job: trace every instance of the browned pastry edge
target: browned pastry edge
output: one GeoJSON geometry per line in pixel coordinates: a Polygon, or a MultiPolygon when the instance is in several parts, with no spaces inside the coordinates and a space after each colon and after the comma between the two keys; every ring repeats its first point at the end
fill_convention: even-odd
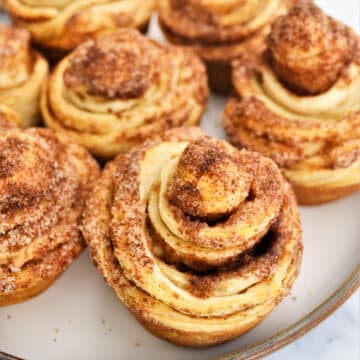
{"type": "Polygon", "coordinates": [[[11,294],[6,294],[1,296],[0,299],[0,307],[3,306],[13,305],[30,299],[37,296],[38,295],[44,291],[56,280],[58,276],[56,276],[56,277],[48,279],[43,280],[35,286],[22,291],[11,294]]]}
{"type": "Polygon", "coordinates": [[[360,184],[351,185],[337,188],[324,189],[324,187],[318,186],[308,187],[300,186],[297,184],[292,183],[292,186],[297,198],[300,205],[319,205],[333,201],[341,199],[354,193],[355,192],[360,190],[360,184]]]}

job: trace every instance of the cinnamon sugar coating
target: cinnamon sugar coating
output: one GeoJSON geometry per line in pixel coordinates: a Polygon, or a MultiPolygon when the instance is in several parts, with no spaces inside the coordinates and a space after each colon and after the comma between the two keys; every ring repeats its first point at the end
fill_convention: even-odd
{"type": "Polygon", "coordinates": [[[275,160],[281,167],[284,174],[295,188],[300,202],[304,204],[316,204],[337,199],[360,190],[360,39],[352,30],[328,17],[316,6],[305,2],[291,9],[289,14],[277,20],[268,39],[268,47],[264,52],[262,57],[242,57],[233,62],[233,81],[237,94],[229,100],[224,112],[223,119],[225,129],[233,143],[237,146],[259,151],[275,160]]]}
{"type": "Polygon", "coordinates": [[[57,131],[65,133],[84,146],[97,156],[104,158],[110,158],[153,136],[173,127],[198,124],[204,111],[208,95],[207,77],[204,66],[199,58],[192,52],[176,47],[164,46],[143,36],[135,30],[123,29],[106,35],[94,41],[90,41],[81,45],[55,68],[43,90],[41,104],[43,117],[46,124],[57,131]]]}
{"type": "Polygon", "coordinates": [[[220,143],[213,140],[203,138],[190,144],[183,153],[179,161],[176,172],[169,184],[168,193],[170,203],[180,208],[184,213],[197,218],[211,220],[215,220],[233,212],[248,195],[250,188],[250,178],[245,172],[241,171],[241,167],[233,157],[229,155],[227,147],[220,143]]]}
{"type": "Polygon", "coordinates": [[[153,333],[174,343],[189,346],[207,346],[230,340],[244,333],[261,321],[289,291],[298,273],[302,252],[300,220],[294,195],[274,163],[258,154],[247,151],[239,151],[222,141],[209,138],[201,130],[194,128],[174,129],[119,156],[107,165],[87,203],[83,224],[83,234],[89,246],[93,260],[104,278],[138,320],[153,333]],[[212,200],[198,196],[204,194],[206,185],[211,189],[220,190],[216,195],[215,203],[221,202],[232,220],[224,218],[212,218],[213,223],[207,223],[209,215],[205,205],[212,200]],[[249,192],[251,196],[244,196],[234,205],[224,184],[230,184],[236,195],[240,187],[242,192],[249,192]],[[192,186],[199,191],[185,190],[185,196],[175,193],[182,181],[190,181],[192,186]],[[219,169],[223,170],[221,182],[213,182],[219,169]],[[174,212],[174,207],[184,214],[186,224],[174,212]],[[233,182],[240,173],[242,178],[249,177],[248,181],[233,182]],[[203,177],[210,178],[200,187],[203,177]],[[198,206],[192,207],[191,198],[198,206]],[[230,207],[226,207],[227,198],[230,202],[230,207]],[[235,234],[231,239],[228,234],[235,234]]]}
{"type": "Polygon", "coordinates": [[[81,252],[84,246],[79,230],[79,223],[84,201],[99,172],[98,166],[85,150],[70,142],[66,137],[58,136],[49,130],[41,129],[22,130],[17,128],[7,128],[0,127],[0,306],[24,300],[35,295],[51,284],[81,252]]]}
{"type": "Polygon", "coordinates": [[[271,33],[268,39],[268,56],[275,73],[291,90],[301,94],[316,94],[326,91],[335,83],[342,71],[354,57],[357,42],[356,37],[352,30],[345,25],[328,16],[318,7],[311,3],[305,3],[294,7],[286,16],[281,17],[274,22],[271,33]]]}
{"type": "Polygon", "coordinates": [[[152,66],[154,60],[152,52],[153,45],[136,31],[131,31],[127,32],[119,32],[110,37],[104,37],[96,41],[90,41],[78,47],[72,55],[68,69],[64,72],[64,81],[66,86],[70,88],[82,85],[86,86],[90,94],[102,96],[109,99],[121,98],[119,99],[136,98],[142,96],[149,86],[155,75],[152,66]]]}

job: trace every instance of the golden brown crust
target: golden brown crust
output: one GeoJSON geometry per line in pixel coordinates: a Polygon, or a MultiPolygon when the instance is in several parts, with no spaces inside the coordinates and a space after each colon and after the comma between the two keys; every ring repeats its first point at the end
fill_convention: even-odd
{"type": "Polygon", "coordinates": [[[15,27],[10,27],[0,24],[0,89],[0,103],[8,106],[18,113],[20,120],[20,125],[24,127],[35,125],[39,118],[39,101],[40,89],[47,76],[48,70],[48,65],[45,59],[38,53],[32,50],[30,46],[30,35],[27,30],[15,27]]]}
{"type": "Polygon", "coordinates": [[[87,40],[94,38],[102,33],[119,28],[135,28],[141,30],[146,28],[152,13],[156,5],[156,0],[120,0],[115,3],[111,0],[100,1],[86,0],[77,0],[73,1],[65,0],[56,0],[42,1],[41,5],[32,3],[25,0],[6,0],[4,4],[7,10],[16,24],[26,28],[30,31],[34,42],[43,48],[48,49],[50,54],[59,54],[71,51],[79,44],[87,40]]]}
{"type": "Polygon", "coordinates": [[[159,0],[159,23],[167,39],[172,43],[192,48],[205,60],[208,68],[210,85],[213,90],[221,92],[229,92],[231,88],[230,65],[231,60],[244,53],[253,52],[259,54],[265,48],[265,39],[270,29],[270,25],[274,18],[284,13],[299,0],[272,0],[267,2],[234,0],[225,2],[216,0],[159,0]],[[218,77],[220,71],[222,76],[218,77]]]}
{"type": "Polygon", "coordinates": [[[46,124],[53,129],[68,134],[75,140],[86,147],[97,156],[104,158],[110,158],[155,135],[173,127],[198,124],[205,107],[208,95],[208,89],[205,69],[200,59],[193,52],[174,47],[166,47],[146,38],[136,31],[123,29],[103,37],[95,41],[90,41],[81,45],[55,68],[42,94],[41,109],[46,124]]]}
{"type": "Polygon", "coordinates": [[[360,38],[344,26],[336,25],[335,20],[326,18],[312,5],[304,4],[295,8],[285,17],[278,20],[270,37],[270,44],[276,48],[279,59],[276,66],[284,70],[282,74],[288,73],[289,67],[283,67],[282,62],[291,65],[292,70],[291,81],[295,83],[288,89],[279,75],[279,70],[275,69],[273,60],[269,61],[269,51],[265,52],[263,58],[252,59],[242,58],[234,62],[233,82],[239,97],[230,99],[226,107],[223,118],[225,128],[232,142],[238,146],[259,151],[275,160],[281,167],[284,174],[294,186],[300,203],[314,204],[332,200],[359,189],[360,183],[360,38]],[[313,32],[315,27],[321,29],[325,20],[333,25],[328,36],[332,39],[333,27],[337,26],[344,38],[336,40],[338,45],[343,40],[345,54],[349,49],[346,44],[356,44],[351,46],[350,59],[343,59],[340,75],[337,75],[339,64],[339,58],[333,57],[329,61],[329,53],[318,50],[326,41],[313,32]],[[337,77],[336,82],[327,90],[315,95],[299,94],[299,89],[310,91],[328,86],[329,80],[334,78],[334,73],[337,77]],[[324,67],[321,76],[317,76],[314,72],[319,65],[336,59],[337,65],[330,68],[324,67]],[[294,54],[298,52],[305,54],[307,50],[314,54],[309,61],[297,61],[294,54]],[[294,49],[291,45],[300,35],[305,41],[294,49]],[[317,48],[313,42],[317,38],[320,43],[317,48]],[[286,31],[286,35],[279,36],[279,32],[286,31]]]}
{"type": "Polygon", "coordinates": [[[36,295],[50,285],[80,253],[84,246],[79,229],[79,222],[84,202],[99,172],[97,164],[84,149],[70,142],[68,138],[59,136],[48,130],[42,129],[34,129],[24,130],[16,128],[0,128],[0,135],[0,278],[0,305],[6,305],[25,300],[36,295]]]}
{"type": "Polygon", "coordinates": [[[295,197],[274,163],[258,154],[247,151],[239,151],[224,142],[206,137],[199,129],[193,128],[172,129],[164,135],[142,145],[108,163],[87,204],[83,222],[83,235],[89,246],[93,260],[104,278],[134,315],[143,325],[155,334],[174,343],[187,346],[207,346],[233,339],[259,323],[289,291],[298,273],[302,255],[301,228],[295,197]],[[204,213],[197,211],[212,200],[207,198],[202,205],[197,192],[189,192],[176,200],[173,191],[178,178],[189,181],[202,193],[220,191],[213,203],[227,212],[227,218],[211,216],[211,224],[203,217],[204,213]],[[235,209],[228,209],[226,202],[230,194],[220,190],[238,176],[238,172],[247,181],[230,185],[235,193],[244,192],[242,199],[235,209]],[[223,182],[202,181],[216,175],[220,168],[224,169],[223,182]],[[187,216],[187,225],[174,212],[174,207],[178,213],[186,214],[192,211],[192,216],[187,216]],[[195,210],[188,206],[192,197],[199,205],[195,210]]]}

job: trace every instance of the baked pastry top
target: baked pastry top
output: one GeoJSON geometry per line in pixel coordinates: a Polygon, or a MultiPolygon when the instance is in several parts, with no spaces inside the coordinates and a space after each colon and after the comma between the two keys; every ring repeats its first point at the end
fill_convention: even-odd
{"type": "Polygon", "coordinates": [[[16,27],[12,27],[0,24],[0,104],[7,105],[19,114],[20,120],[20,125],[24,127],[30,126],[36,124],[39,119],[39,113],[40,93],[41,87],[47,76],[48,72],[48,65],[46,60],[38,53],[30,48],[30,35],[27,30],[16,27]]]}
{"type": "Polygon", "coordinates": [[[240,146],[259,151],[273,158],[281,167],[285,175],[294,186],[300,202],[314,204],[336,199],[360,188],[360,38],[349,28],[323,13],[319,8],[312,4],[304,3],[293,8],[288,15],[280,18],[273,25],[266,50],[260,59],[242,57],[234,62],[233,80],[238,96],[231,99],[225,109],[224,118],[225,128],[232,142],[240,146]]]}
{"type": "Polygon", "coordinates": [[[51,284],[83,250],[84,244],[79,229],[79,224],[84,202],[99,172],[98,165],[83,148],[70,142],[68,138],[45,129],[20,129],[3,122],[0,115],[0,280],[0,306],[7,305],[22,301],[38,294],[51,284]]]}
{"type": "Polygon", "coordinates": [[[50,127],[60,132],[69,134],[72,138],[89,149],[95,155],[105,158],[110,158],[152,136],[172,127],[198,124],[205,107],[208,95],[207,77],[201,60],[193,53],[176,47],[167,47],[145,37],[135,30],[122,29],[96,40],[87,42],[81,45],[55,68],[43,92],[41,108],[45,123],[50,127]]]}
{"type": "Polygon", "coordinates": [[[137,28],[141,30],[146,30],[150,17],[156,5],[156,0],[115,0],[42,0],[41,2],[32,0],[6,0],[4,3],[14,22],[28,29],[31,33],[34,42],[46,49],[51,49],[66,52],[70,51],[82,42],[96,36],[105,31],[126,27],[131,28],[137,28]]]}
{"type": "Polygon", "coordinates": [[[294,194],[273,161],[258,154],[245,150],[239,151],[225,142],[207,137],[199,128],[180,128],[171,130],[162,136],[137,147],[108,163],[87,203],[84,215],[83,232],[94,262],[105,279],[129,309],[144,326],[155,334],[177,344],[189,346],[208,346],[235,338],[259,323],[289,291],[298,273],[302,255],[301,229],[298,211],[294,194]]]}

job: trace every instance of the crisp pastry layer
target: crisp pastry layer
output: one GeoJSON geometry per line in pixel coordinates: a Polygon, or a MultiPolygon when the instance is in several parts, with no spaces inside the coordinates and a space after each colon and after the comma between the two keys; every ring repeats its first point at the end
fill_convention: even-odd
{"type": "Polygon", "coordinates": [[[20,120],[20,126],[25,127],[34,125],[38,122],[40,109],[39,101],[41,88],[48,74],[48,65],[46,60],[38,53],[30,48],[30,35],[27,30],[15,27],[10,27],[0,24],[0,103],[8,106],[18,113],[20,120]]]}
{"type": "Polygon", "coordinates": [[[68,134],[75,140],[86,147],[95,155],[104,158],[110,158],[163,131],[173,127],[198,124],[204,111],[208,95],[207,79],[205,69],[200,59],[194,53],[179,48],[163,46],[143,36],[135,30],[120,30],[94,41],[85,42],[56,67],[43,91],[41,105],[43,117],[48,126],[60,132],[68,134]]]}
{"type": "Polygon", "coordinates": [[[83,235],[90,248],[93,260],[103,277],[138,320],[149,330],[158,336],[180,345],[201,347],[223,342],[239,336],[260,322],[289,291],[298,273],[302,255],[301,228],[295,196],[273,161],[258,154],[245,150],[239,151],[225,142],[207,137],[199,128],[180,128],[173,130],[118,157],[107,165],[87,203],[83,224],[83,235]]]}
{"type": "Polygon", "coordinates": [[[315,204],[337,199],[360,188],[360,39],[352,30],[328,17],[316,6],[309,4],[304,4],[296,7],[286,16],[276,21],[268,40],[268,47],[260,61],[241,59],[235,62],[233,75],[234,85],[239,96],[230,100],[224,112],[224,126],[232,142],[239,146],[259,151],[273,158],[281,167],[284,174],[294,186],[300,202],[306,204],[315,204]]]}
{"type": "Polygon", "coordinates": [[[83,148],[70,142],[68,138],[45,129],[31,129],[23,130],[13,126],[3,126],[0,118],[0,262],[0,307],[25,300],[36,295],[52,284],[55,280],[82,251],[85,245],[79,230],[79,224],[84,202],[99,172],[98,165],[83,148]]]}
{"type": "Polygon", "coordinates": [[[32,40],[42,47],[66,52],[70,51],[84,41],[94,37],[103,32],[125,27],[145,30],[149,21],[151,15],[156,5],[156,0],[79,0],[44,0],[40,1],[30,0],[5,0],[4,3],[7,10],[10,14],[15,23],[27,28],[31,32],[32,40]]]}

